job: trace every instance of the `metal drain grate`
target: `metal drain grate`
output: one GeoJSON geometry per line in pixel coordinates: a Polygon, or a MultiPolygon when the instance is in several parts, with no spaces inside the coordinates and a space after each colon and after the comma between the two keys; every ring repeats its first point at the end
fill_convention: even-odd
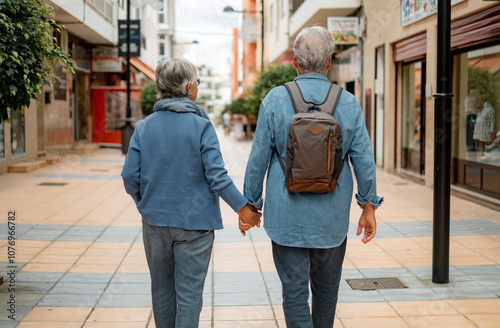
{"type": "Polygon", "coordinates": [[[108,169],[91,169],[92,172],[107,172],[110,170],[108,169]]]}
{"type": "Polygon", "coordinates": [[[367,278],[365,279],[346,279],[347,283],[350,285],[353,290],[367,290],[388,289],[392,289],[409,288],[401,282],[398,278],[367,278]]]}
{"type": "Polygon", "coordinates": [[[43,182],[37,185],[42,186],[62,186],[67,185],[67,183],[51,182],[43,182]]]}

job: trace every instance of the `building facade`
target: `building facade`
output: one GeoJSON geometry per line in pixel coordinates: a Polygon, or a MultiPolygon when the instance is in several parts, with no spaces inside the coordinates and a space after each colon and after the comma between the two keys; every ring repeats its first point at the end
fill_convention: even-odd
{"type": "MultiPolygon", "coordinates": [[[[432,95],[436,90],[436,72],[439,64],[436,59],[437,28],[436,1],[392,0],[384,2],[363,1],[365,26],[363,49],[363,81],[364,109],[374,146],[377,165],[387,170],[410,176],[429,186],[433,185],[434,151],[435,134],[434,125],[434,99],[432,95]]],[[[452,85],[453,90],[452,123],[452,189],[497,202],[500,198],[500,28],[500,4],[490,1],[452,0],[451,15],[452,85]]]]}
{"type": "MultiPolygon", "coordinates": [[[[60,32],[55,31],[54,36],[58,44],[73,57],[76,63],[75,72],[64,72],[57,68],[53,68],[60,79],[51,86],[45,86],[37,101],[32,101],[32,105],[14,114],[10,123],[6,122],[0,124],[0,174],[8,171],[9,166],[28,161],[32,162],[46,155],[70,152],[80,143],[107,143],[106,136],[112,136],[112,144],[119,143],[120,129],[123,124],[125,98],[124,93],[126,85],[125,78],[126,61],[118,55],[118,20],[126,18],[126,0],[84,0],[80,1],[58,0],[47,1],[53,7],[55,15],[54,20],[63,27],[60,32]]],[[[132,99],[133,115],[137,119],[141,117],[139,102],[139,88],[143,83],[154,79],[154,68],[159,59],[162,33],[173,29],[174,0],[152,1],[152,6],[132,1],[131,19],[141,19],[141,31],[140,40],[141,56],[131,60],[131,77],[133,88],[132,99]],[[160,13],[169,17],[161,21],[160,13]]],[[[170,53],[170,42],[165,50],[170,53]]]]}

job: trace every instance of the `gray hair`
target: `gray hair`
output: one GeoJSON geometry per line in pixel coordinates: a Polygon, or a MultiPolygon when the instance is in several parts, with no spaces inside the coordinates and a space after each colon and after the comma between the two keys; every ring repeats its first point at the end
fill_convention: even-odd
{"type": "Polygon", "coordinates": [[[329,60],[334,53],[335,45],[335,40],[329,31],[323,27],[319,26],[314,26],[312,27],[307,27],[300,31],[294,42],[293,51],[296,58],[297,64],[301,70],[323,73],[327,66],[329,60]]]}
{"type": "Polygon", "coordinates": [[[190,82],[194,83],[197,78],[197,68],[189,61],[182,58],[177,58],[175,59],[162,61],[158,65],[155,72],[157,91],[158,89],[159,94],[158,98],[161,99],[176,97],[185,97],[188,95],[186,85],[190,82]]]}

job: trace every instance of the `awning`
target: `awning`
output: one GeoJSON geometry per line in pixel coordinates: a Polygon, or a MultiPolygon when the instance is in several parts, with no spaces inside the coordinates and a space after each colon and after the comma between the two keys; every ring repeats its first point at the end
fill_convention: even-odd
{"type": "Polygon", "coordinates": [[[155,70],[137,58],[131,57],[130,60],[130,64],[143,73],[149,78],[153,81],[155,81],[155,70]]]}

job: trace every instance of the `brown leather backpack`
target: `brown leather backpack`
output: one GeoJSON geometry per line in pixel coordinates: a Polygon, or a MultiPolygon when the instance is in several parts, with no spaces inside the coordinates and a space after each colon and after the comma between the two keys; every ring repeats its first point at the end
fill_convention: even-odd
{"type": "Polygon", "coordinates": [[[326,193],[334,190],[343,167],[342,136],[342,130],[340,125],[332,116],[342,90],[338,85],[332,84],[327,97],[322,104],[316,104],[305,101],[297,84],[293,81],[284,84],[288,91],[296,114],[292,117],[288,136],[286,152],[286,163],[284,164],[277,149],[275,148],[280,165],[285,175],[285,182],[288,190],[292,192],[326,193]]]}

